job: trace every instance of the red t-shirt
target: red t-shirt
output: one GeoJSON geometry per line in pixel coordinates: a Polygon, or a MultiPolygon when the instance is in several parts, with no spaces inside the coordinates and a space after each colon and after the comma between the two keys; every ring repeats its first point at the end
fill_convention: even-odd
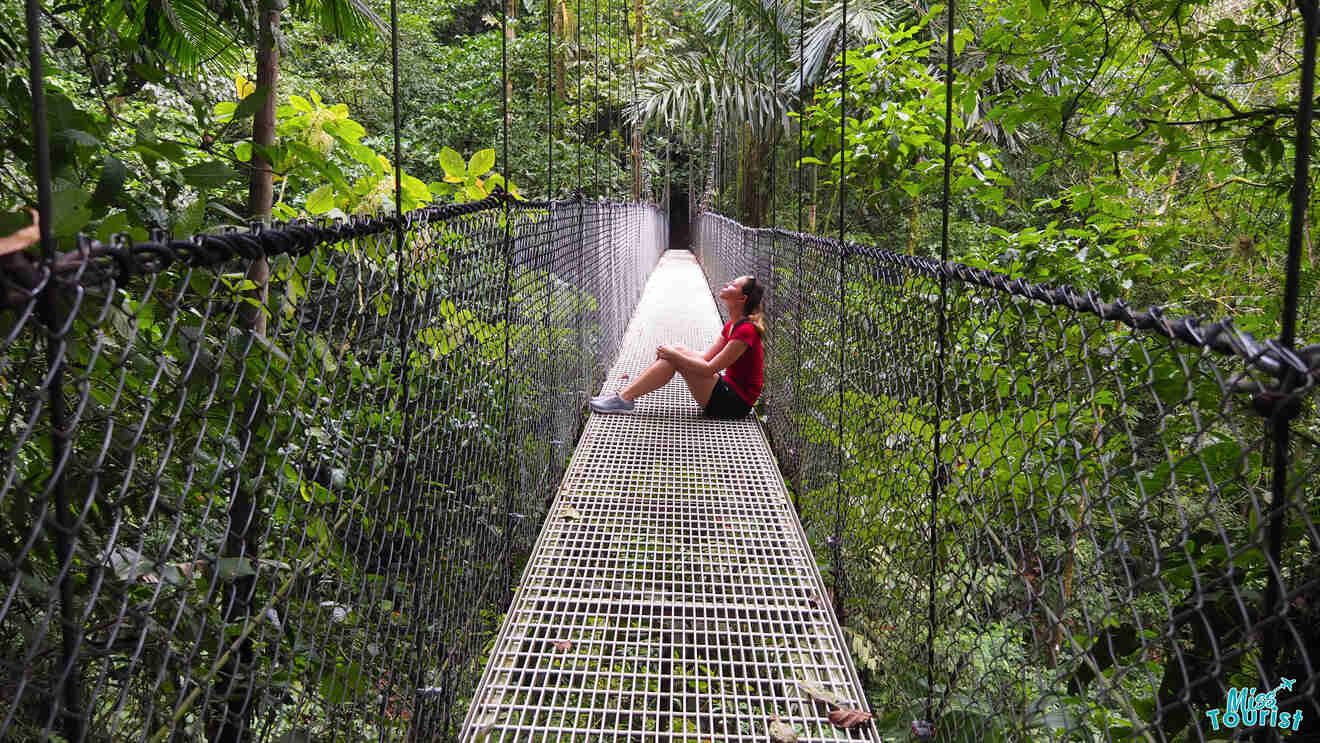
{"type": "Polygon", "coordinates": [[[721,334],[726,346],[729,339],[735,339],[747,343],[748,347],[724,372],[724,379],[739,396],[750,405],[754,405],[763,388],[763,350],[760,335],[751,322],[741,322],[736,329],[731,330],[732,321],[723,327],[721,334]]]}

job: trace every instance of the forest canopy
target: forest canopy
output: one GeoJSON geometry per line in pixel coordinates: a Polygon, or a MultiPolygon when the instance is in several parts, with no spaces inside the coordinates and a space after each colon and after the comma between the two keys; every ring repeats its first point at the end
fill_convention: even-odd
{"type": "MultiPolygon", "coordinates": [[[[829,235],[916,259],[940,256],[942,217],[949,215],[951,261],[1186,316],[1227,317],[1260,340],[1279,335],[1297,132],[1302,16],[1297,6],[1272,0],[988,0],[957,5],[950,30],[944,4],[882,0],[398,0],[73,0],[40,6],[56,247],[220,234],[293,219],[332,224],[490,198],[639,201],[694,219],[702,206],[746,225],[829,235]],[[945,120],[947,39],[955,57],[951,120],[945,120]]],[[[436,678],[370,679],[363,662],[409,656],[370,634],[376,625],[419,636],[426,611],[450,612],[466,638],[437,668],[475,667],[546,506],[539,491],[508,496],[529,472],[553,473],[574,428],[535,407],[550,404],[579,425],[576,393],[507,380],[548,366],[592,386],[623,290],[573,284],[538,264],[517,292],[509,282],[510,210],[439,225],[406,247],[385,229],[313,254],[247,257],[239,271],[211,274],[179,267],[93,298],[71,320],[67,352],[82,419],[65,476],[90,495],[80,550],[56,558],[41,499],[0,498],[5,578],[17,599],[1,618],[4,651],[55,675],[56,631],[35,640],[10,627],[51,626],[52,584],[71,580],[91,628],[68,626],[111,666],[161,672],[162,682],[124,672],[118,700],[93,711],[94,725],[223,739],[255,714],[241,698],[257,672],[273,735],[326,728],[379,738],[409,730],[408,694],[462,695],[436,678]],[[435,607],[420,598],[426,571],[404,559],[426,543],[414,517],[427,510],[470,518],[437,559],[455,580],[435,607]],[[262,575],[281,585],[269,648],[220,634],[266,621],[237,587],[262,575]],[[164,711],[186,694],[209,695],[177,730],[164,711]],[[299,612],[325,642],[287,640],[299,612]],[[440,442],[413,457],[406,445],[416,425],[440,442]],[[511,435],[510,422],[559,427],[542,438],[511,435]],[[189,653],[204,653],[218,671],[197,683],[189,653]],[[248,542],[250,524],[271,528],[259,558],[248,542]],[[168,632],[144,605],[171,613],[179,632],[168,632]],[[378,730],[346,705],[380,709],[378,730]],[[306,701],[299,719],[285,713],[288,694],[306,701]],[[173,420],[153,406],[160,397],[179,403],[173,420]],[[505,468],[511,452],[536,465],[505,468]],[[441,402],[419,415],[422,392],[441,402]]],[[[921,673],[885,666],[885,653],[911,652],[922,614],[909,599],[924,588],[919,533],[886,517],[912,504],[882,499],[885,477],[977,493],[1038,540],[1016,558],[972,553],[980,514],[946,499],[940,556],[983,576],[966,625],[940,627],[939,653],[981,659],[974,671],[1009,701],[1026,696],[1003,736],[1051,728],[1051,715],[1083,711],[1098,739],[1125,713],[1180,736],[1191,723],[1156,709],[1184,691],[1179,652],[1206,652],[1204,678],[1246,680],[1256,649],[1234,614],[1272,579],[1260,548],[1267,454],[1259,416],[1227,400],[1243,379],[1215,357],[1088,316],[1050,325],[1048,312],[1019,298],[965,291],[950,304],[969,321],[950,330],[950,417],[930,408],[930,333],[913,331],[937,296],[926,274],[878,270],[826,286],[800,273],[801,252],[766,278],[795,297],[843,298],[827,317],[791,317],[807,333],[862,328],[853,356],[890,359],[889,341],[912,332],[910,355],[792,416],[793,442],[839,465],[832,479],[793,484],[819,560],[855,576],[840,604],[857,663],[875,695],[920,698],[921,673]],[[1139,629],[1166,619],[1165,592],[1207,604],[1232,635],[1139,629]],[[1080,689],[1103,675],[1130,710],[1109,699],[1049,696],[1063,677],[1080,689]],[[1113,499],[1079,541],[1091,484],[1113,499]],[[1244,596],[1202,592],[1202,571],[1242,582],[1244,596]],[[854,529],[846,542],[822,536],[843,501],[854,529]],[[927,443],[944,435],[949,470],[930,475],[927,443]],[[1042,601],[1020,595],[1050,581],[1062,587],[1042,601]]],[[[35,260],[36,148],[23,4],[0,0],[0,255],[35,260]]],[[[51,481],[42,404],[43,337],[34,312],[8,314],[0,375],[13,484],[51,481]]],[[[1313,190],[1303,214],[1298,334],[1302,344],[1318,336],[1313,190]]],[[[1314,576],[1315,499],[1290,530],[1284,574],[1314,576]]],[[[2,687],[20,732],[43,730],[51,697],[2,687]]],[[[808,390],[833,390],[829,358],[808,366],[797,351],[771,359],[808,390]]],[[[551,225],[563,204],[519,211],[522,224],[551,225]]],[[[1282,659],[1301,668],[1316,639],[1305,636],[1282,659]]],[[[579,241],[615,232],[578,214],[579,241]]],[[[1297,471],[1315,471],[1314,447],[1299,446],[1297,471]]],[[[967,701],[969,719],[1012,717],[967,701]]],[[[464,702],[445,709],[444,731],[458,726],[464,702]]],[[[1312,408],[1295,424],[1315,441],[1312,408]]]]}
{"type": "MultiPolygon", "coordinates": [[[[848,233],[929,255],[928,225],[940,195],[943,15],[929,5],[853,2],[845,23],[840,2],[791,4],[768,0],[506,3],[424,0],[399,3],[401,167],[408,176],[404,207],[478,194],[446,183],[446,147],[465,159],[486,148],[498,154],[494,167],[530,195],[682,196],[710,188],[718,206],[747,222],[829,233],[837,230],[840,193],[848,233]],[[838,150],[840,49],[847,42],[847,172],[839,189],[838,150]],[[720,167],[709,167],[715,133],[723,138],[720,167]],[[504,95],[508,96],[508,163],[504,163],[504,95]]],[[[992,0],[958,7],[954,258],[1017,276],[1083,286],[1137,302],[1168,301],[1195,313],[1236,315],[1249,328],[1269,333],[1284,242],[1298,86],[1300,13],[1287,3],[1230,0],[1095,2],[992,0]]],[[[273,216],[365,213],[393,207],[390,60],[387,3],[352,0],[265,5],[138,0],[131,2],[74,2],[42,8],[56,188],[55,232],[66,241],[81,229],[100,238],[158,228],[184,234],[263,218],[266,206],[251,203],[250,175],[274,160],[273,216]],[[257,89],[260,55],[279,52],[275,90],[257,89]],[[253,128],[265,103],[275,106],[270,144],[253,128]]],[[[5,71],[0,203],[6,235],[30,220],[32,135],[21,5],[1,5],[0,61],[5,71]]],[[[1305,286],[1311,286],[1315,258],[1307,240],[1305,286]]]]}

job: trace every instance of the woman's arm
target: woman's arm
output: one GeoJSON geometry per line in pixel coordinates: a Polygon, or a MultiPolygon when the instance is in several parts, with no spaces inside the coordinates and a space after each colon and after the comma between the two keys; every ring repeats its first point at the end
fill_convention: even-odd
{"type": "Polygon", "coordinates": [[[711,359],[700,357],[691,352],[683,352],[668,346],[661,346],[661,357],[670,361],[680,370],[692,373],[704,373],[714,375],[731,365],[749,348],[748,344],[742,340],[731,339],[724,343],[722,349],[711,359]]]}
{"type": "Polygon", "coordinates": [[[702,357],[703,360],[709,362],[724,348],[728,340],[721,336],[709,348],[702,357]]]}

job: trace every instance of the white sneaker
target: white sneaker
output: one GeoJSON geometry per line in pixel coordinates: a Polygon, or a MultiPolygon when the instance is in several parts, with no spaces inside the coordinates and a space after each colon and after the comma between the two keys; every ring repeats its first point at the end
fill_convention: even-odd
{"type": "Polygon", "coordinates": [[[598,413],[607,414],[626,414],[633,413],[635,408],[635,402],[626,400],[616,393],[603,399],[597,398],[593,399],[590,403],[591,409],[598,413]]]}

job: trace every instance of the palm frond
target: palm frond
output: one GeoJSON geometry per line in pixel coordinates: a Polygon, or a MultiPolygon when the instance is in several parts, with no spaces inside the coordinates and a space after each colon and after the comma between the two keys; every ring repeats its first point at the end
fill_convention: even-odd
{"type": "Polygon", "coordinates": [[[296,0],[292,5],[293,11],[301,16],[316,18],[323,32],[337,38],[351,40],[362,40],[378,34],[383,34],[387,29],[385,22],[376,14],[364,0],[296,0]]]}
{"type": "Polygon", "coordinates": [[[765,134],[777,126],[788,128],[787,101],[768,70],[747,57],[725,60],[698,53],[687,53],[660,60],[640,86],[637,104],[628,109],[629,118],[636,124],[649,128],[677,129],[687,126],[728,128],[749,123],[757,133],[765,134]]]}
{"type": "Polygon", "coordinates": [[[208,71],[229,72],[240,68],[244,63],[243,30],[229,27],[221,21],[204,0],[104,0],[89,4],[87,12],[96,16],[123,38],[132,40],[164,55],[169,61],[170,68],[177,74],[189,76],[208,71]]]}
{"type": "Polygon", "coordinates": [[[246,63],[241,33],[228,27],[213,13],[204,0],[161,0],[163,4],[172,7],[174,16],[180,23],[178,45],[174,56],[183,64],[203,68],[234,69],[246,63]],[[189,49],[196,49],[196,57],[186,56],[189,49]]]}
{"type": "Polygon", "coordinates": [[[773,53],[778,57],[785,57],[792,47],[791,40],[795,38],[797,14],[785,11],[780,0],[702,0],[698,9],[708,34],[720,38],[722,46],[747,46],[750,42],[757,45],[774,44],[773,53]]]}
{"type": "Polygon", "coordinates": [[[900,14],[891,5],[889,0],[851,0],[848,8],[846,29],[844,23],[843,2],[834,2],[823,7],[815,24],[807,31],[804,45],[801,75],[796,71],[783,82],[794,91],[798,92],[799,76],[804,86],[810,87],[822,79],[831,63],[842,51],[841,40],[846,36],[849,44],[855,41],[865,42],[875,38],[883,29],[894,24],[900,14]]]}

